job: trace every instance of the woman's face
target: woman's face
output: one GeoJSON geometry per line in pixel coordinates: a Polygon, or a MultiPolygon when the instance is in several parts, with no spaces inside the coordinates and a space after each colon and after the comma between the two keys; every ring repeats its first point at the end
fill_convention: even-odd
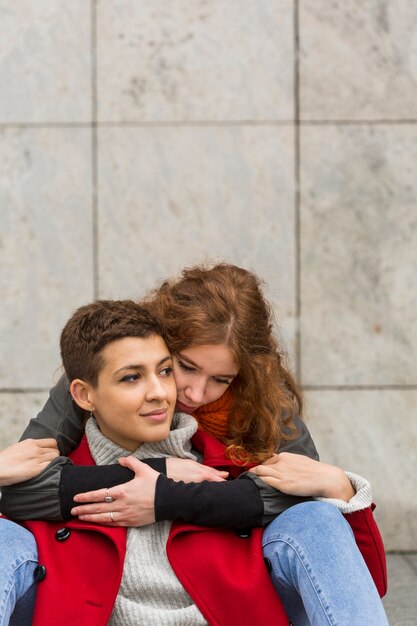
{"type": "Polygon", "coordinates": [[[195,409],[215,401],[221,397],[238,373],[238,368],[232,353],[225,344],[192,346],[181,351],[173,357],[173,368],[175,380],[177,387],[177,409],[187,413],[192,413],[195,409]]]}
{"type": "Polygon", "coordinates": [[[151,336],[146,338],[128,337],[113,341],[106,345],[101,353],[104,363],[98,377],[98,385],[94,388],[89,387],[89,398],[100,429],[105,436],[125,449],[133,451],[142,443],[163,440],[168,436],[175,406],[176,390],[172,369],[172,359],[164,341],[160,336],[151,336]]]}

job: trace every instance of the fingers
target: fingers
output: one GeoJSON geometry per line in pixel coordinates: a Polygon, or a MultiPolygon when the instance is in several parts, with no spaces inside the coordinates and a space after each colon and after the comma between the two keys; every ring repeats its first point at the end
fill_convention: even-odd
{"type": "Polygon", "coordinates": [[[55,450],[59,449],[58,448],[56,439],[50,438],[46,438],[44,439],[40,439],[36,440],[37,444],[41,447],[46,448],[51,448],[55,450]]]}
{"type": "Polygon", "coordinates": [[[277,463],[279,460],[279,455],[275,453],[270,457],[270,458],[265,461],[264,461],[262,465],[269,465],[277,463]]]}
{"type": "Polygon", "coordinates": [[[203,473],[202,478],[210,482],[222,482],[227,479],[229,473],[227,472],[216,471],[214,472],[209,472],[203,473]]]}
{"type": "Polygon", "coordinates": [[[212,475],[211,475],[206,478],[206,480],[209,482],[223,482],[226,480],[223,478],[218,476],[212,475]]]}
{"type": "Polygon", "coordinates": [[[14,445],[24,447],[31,449],[35,449],[40,452],[46,452],[51,451],[58,452],[58,448],[57,441],[51,437],[47,439],[26,439],[19,442],[14,445]]]}
{"type": "Polygon", "coordinates": [[[107,489],[103,489],[87,492],[82,493],[74,496],[74,500],[77,502],[100,503],[98,502],[105,503],[105,498],[107,494],[107,489]]]}
{"type": "Polygon", "coordinates": [[[78,518],[79,520],[96,523],[101,525],[116,526],[121,526],[126,525],[122,521],[118,521],[118,515],[116,512],[109,511],[109,512],[97,514],[87,514],[79,515],[78,518]],[[110,512],[113,514],[110,517],[110,512]]]}
{"type": "Polygon", "coordinates": [[[132,456],[128,456],[126,457],[122,457],[118,459],[119,464],[132,470],[135,474],[142,473],[146,468],[152,471],[155,471],[147,465],[139,460],[132,456]]]}
{"type": "Polygon", "coordinates": [[[264,465],[260,465],[250,469],[250,472],[255,474],[262,478],[267,477],[272,477],[277,478],[281,475],[280,474],[279,470],[272,466],[264,465]]]}
{"type": "Polygon", "coordinates": [[[229,473],[228,471],[216,470],[218,469],[211,468],[215,473],[215,474],[224,479],[228,477],[229,473]]]}
{"type": "Polygon", "coordinates": [[[268,485],[279,491],[282,491],[281,481],[277,478],[272,477],[268,476],[260,476],[261,480],[268,485]]]}
{"type": "MultiPolygon", "coordinates": [[[[110,503],[101,502],[96,504],[92,503],[86,504],[74,507],[71,511],[71,514],[75,516],[94,515],[105,515],[109,516],[110,512],[114,511],[114,504],[110,503]]],[[[94,519],[89,521],[95,521],[94,519]]]]}
{"type": "Polygon", "coordinates": [[[58,457],[59,455],[59,451],[57,450],[44,448],[42,452],[42,459],[46,459],[46,460],[50,461],[58,457]]]}

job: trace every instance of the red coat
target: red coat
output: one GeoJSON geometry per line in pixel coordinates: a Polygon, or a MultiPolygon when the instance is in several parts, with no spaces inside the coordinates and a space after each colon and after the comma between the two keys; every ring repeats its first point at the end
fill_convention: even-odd
{"type": "MultiPolygon", "coordinates": [[[[178,578],[211,626],[264,626],[268,624],[288,626],[288,619],[272,584],[263,560],[261,543],[263,528],[253,529],[250,537],[245,539],[238,537],[234,530],[221,530],[174,522],[167,543],[167,556],[178,578]]],[[[46,576],[38,586],[33,626],[104,626],[109,620],[121,581],[126,548],[126,528],[101,526],[74,519],[65,523],[66,532],[55,534],[64,527],[62,522],[48,522],[36,521],[26,522],[25,526],[34,533],[38,544],[39,563],[46,566],[46,576]]],[[[380,594],[385,593],[386,579],[385,556],[381,538],[370,509],[347,516],[380,594]]],[[[231,465],[225,458],[222,445],[212,438],[199,433],[194,444],[204,452],[204,462],[210,465],[231,465]]],[[[85,438],[71,456],[75,463],[85,465],[94,464],[85,438]]]]}

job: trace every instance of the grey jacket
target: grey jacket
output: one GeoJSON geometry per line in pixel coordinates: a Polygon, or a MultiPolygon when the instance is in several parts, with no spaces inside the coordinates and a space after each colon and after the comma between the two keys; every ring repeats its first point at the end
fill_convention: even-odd
{"type": "MultiPolygon", "coordinates": [[[[31,420],[20,439],[52,437],[56,439],[61,455],[51,463],[41,474],[30,480],[3,489],[0,504],[0,511],[12,519],[20,520],[29,519],[62,520],[70,517],[73,496],[77,493],[116,485],[130,480],[133,476],[131,471],[118,465],[108,466],[75,467],[70,459],[65,456],[77,447],[84,433],[84,414],[73,401],[69,391],[68,381],[64,375],[50,392],[49,399],[37,417],[31,420]]],[[[180,520],[207,525],[226,527],[236,527],[265,525],[290,506],[309,499],[285,494],[268,486],[256,475],[246,472],[237,480],[218,483],[177,483],[161,475],[158,480],[155,501],[156,521],[163,519],[180,520]]],[[[293,452],[318,460],[318,453],[305,423],[299,417],[296,422],[299,433],[297,438],[283,443],[278,452],[293,452]]],[[[165,466],[162,458],[159,463],[148,463],[164,474],[165,466]]]]}

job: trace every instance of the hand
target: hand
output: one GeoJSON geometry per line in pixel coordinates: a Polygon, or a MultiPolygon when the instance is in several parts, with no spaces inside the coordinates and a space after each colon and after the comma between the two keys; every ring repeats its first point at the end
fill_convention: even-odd
{"type": "Polygon", "coordinates": [[[0,485],[5,486],[31,479],[45,469],[50,462],[59,455],[57,443],[54,439],[26,439],[8,447],[0,453],[0,485]]]}
{"type": "Polygon", "coordinates": [[[77,506],[71,510],[72,515],[77,516],[81,520],[107,525],[138,527],[155,522],[155,514],[154,507],[156,483],[159,473],[132,456],[119,458],[119,464],[132,470],[135,474],[135,478],[125,484],[109,488],[109,495],[115,500],[109,504],[104,501],[108,490],[102,489],[75,495],[74,501],[82,503],[89,503],[77,506]],[[109,514],[113,513],[113,521],[109,514]]]}
{"type": "Polygon", "coordinates": [[[229,472],[225,471],[221,471],[201,464],[191,459],[184,459],[173,457],[166,458],[167,476],[176,481],[182,481],[186,483],[194,482],[197,483],[205,481],[217,482],[224,481],[228,476],[229,472]]]}
{"type": "Polygon", "coordinates": [[[356,494],[350,482],[344,472],[338,467],[317,461],[303,455],[285,452],[274,455],[264,463],[249,470],[258,476],[267,484],[284,493],[301,496],[339,498],[347,502],[356,494]]]}

